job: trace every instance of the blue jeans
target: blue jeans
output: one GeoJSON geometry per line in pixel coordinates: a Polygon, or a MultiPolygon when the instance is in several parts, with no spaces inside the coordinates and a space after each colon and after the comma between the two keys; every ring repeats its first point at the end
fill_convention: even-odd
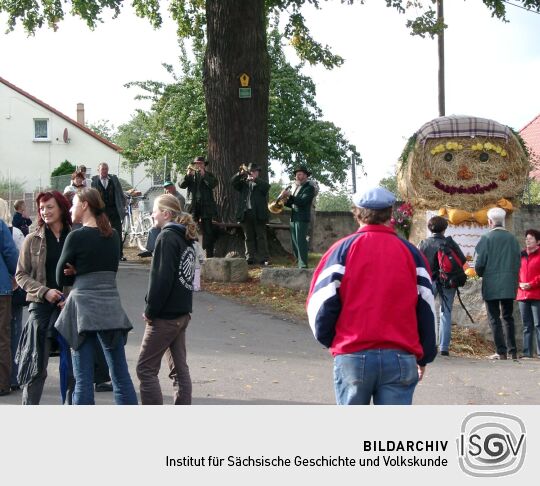
{"type": "Polygon", "coordinates": [[[533,357],[535,346],[534,342],[536,342],[536,347],[537,353],[540,357],[540,300],[526,300],[524,301],[519,301],[519,307],[523,323],[523,355],[529,357],[533,357]]]}
{"type": "Polygon", "coordinates": [[[375,405],[411,405],[413,394],[418,381],[418,370],[415,356],[404,351],[389,349],[374,349],[349,354],[337,355],[334,360],[334,382],[337,405],[369,405],[372,398],[375,405]]]}
{"type": "Polygon", "coordinates": [[[94,405],[94,390],[95,348],[101,344],[109,369],[112,382],[115,401],[116,405],[137,405],[137,398],[133,383],[130,376],[126,359],[123,339],[118,339],[114,347],[110,348],[103,340],[99,333],[87,333],[84,342],[78,350],[72,350],[73,371],[75,378],[75,389],[73,395],[73,405],[94,405]]]}
{"type": "Polygon", "coordinates": [[[456,289],[452,288],[447,288],[437,285],[434,281],[433,286],[434,297],[440,296],[439,336],[439,345],[440,351],[449,351],[449,349],[451,338],[451,331],[452,319],[451,321],[453,303],[456,293],[456,289]]]}

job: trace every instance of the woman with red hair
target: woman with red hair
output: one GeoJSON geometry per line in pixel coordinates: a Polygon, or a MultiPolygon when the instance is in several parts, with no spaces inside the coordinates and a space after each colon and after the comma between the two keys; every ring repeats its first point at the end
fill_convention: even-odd
{"type": "Polygon", "coordinates": [[[26,237],[20,253],[16,274],[17,284],[27,292],[29,317],[24,327],[15,358],[19,366],[18,381],[23,388],[22,405],[39,405],[47,375],[47,368],[50,352],[57,341],[58,335],[54,328],[54,324],[64,304],[64,289],[56,280],[56,266],[61,254],[65,240],[71,229],[71,221],[68,201],[60,192],[51,190],[39,193],[36,199],[38,210],[38,228],[26,237]]]}

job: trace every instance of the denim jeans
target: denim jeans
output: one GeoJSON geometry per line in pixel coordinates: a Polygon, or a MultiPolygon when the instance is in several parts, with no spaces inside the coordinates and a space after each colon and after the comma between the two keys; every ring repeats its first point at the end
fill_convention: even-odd
{"type": "Polygon", "coordinates": [[[535,343],[536,341],[536,350],[539,357],[540,355],[540,300],[527,300],[523,301],[519,301],[519,308],[521,313],[523,324],[523,356],[532,357],[534,356],[535,343]]]}
{"type": "Polygon", "coordinates": [[[73,405],[94,405],[94,390],[95,348],[101,343],[108,366],[113,385],[114,398],[117,405],[137,405],[137,396],[129,372],[126,359],[123,339],[119,339],[114,348],[109,348],[98,333],[93,332],[86,334],[84,342],[78,350],[72,350],[73,371],[75,378],[75,389],[73,395],[73,405]]]}
{"type": "Polygon", "coordinates": [[[438,328],[439,346],[440,351],[448,351],[449,349],[451,339],[452,311],[453,304],[456,293],[456,289],[452,288],[446,288],[434,282],[433,285],[433,290],[435,299],[439,294],[440,300],[440,309],[439,324],[438,328]]]}
{"type": "Polygon", "coordinates": [[[372,398],[375,405],[408,405],[412,404],[413,393],[418,382],[418,370],[415,356],[404,351],[389,349],[374,349],[349,354],[337,355],[334,360],[334,382],[337,405],[369,405],[372,398]]]}
{"type": "Polygon", "coordinates": [[[11,344],[12,362],[11,377],[10,381],[11,386],[18,386],[17,374],[18,372],[18,365],[14,361],[15,356],[22,331],[22,324],[23,306],[17,306],[12,304],[11,311],[12,316],[11,321],[11,344]]]}
{"type": "Polygon", "coordinates": [[[502,299],[498,300],[489,300],[485,301],[488,319],[493,335],[497,353],[500,355],[505,355],[509,353],[513,355],[516,351],[515,326],[513,314],[513,299],[502,299]],[[501,308],[502,310],[502,320],[505,322],[506,342],[501,319],[501,308]]]}

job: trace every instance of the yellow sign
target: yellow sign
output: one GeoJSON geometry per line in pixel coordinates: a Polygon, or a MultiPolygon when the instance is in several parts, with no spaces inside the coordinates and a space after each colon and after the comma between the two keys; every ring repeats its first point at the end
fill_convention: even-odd
{"type": "Polygon", "coordinates": [[[240,83],[242,87],[248,87],[249,85],[250,78],[247,73],[242,73],[239,78],[240,79],[240,83]]]}

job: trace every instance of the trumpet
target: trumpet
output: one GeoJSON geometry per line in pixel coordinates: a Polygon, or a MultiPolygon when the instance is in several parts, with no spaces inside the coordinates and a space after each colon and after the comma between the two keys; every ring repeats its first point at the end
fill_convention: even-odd
{"type": "Polygon", "coordinates": [[[187,170],[187,175],[194,175],[194,173],[196,173],[200,172],[200,169],[194,164],[192,163],[188,165],[187,170]]]}
{"type": "MultiPolygon", "coordinates": [[[[284,197],[280,195],[273,201],[268,204],[268,210],[273,214],[279,214],[283,211],[285,204],[286,197],[284,197]]],[[[285,190],[290,190],[292,186],[290,185],[285,188],[285,190]]]]}
{"type": "Polygon", "coordinates": [[[239,174],[244,177],[248,177],[250,173],[250,171],[247,165],[245,164],[241,164],[239,167],[239,174]]]}

